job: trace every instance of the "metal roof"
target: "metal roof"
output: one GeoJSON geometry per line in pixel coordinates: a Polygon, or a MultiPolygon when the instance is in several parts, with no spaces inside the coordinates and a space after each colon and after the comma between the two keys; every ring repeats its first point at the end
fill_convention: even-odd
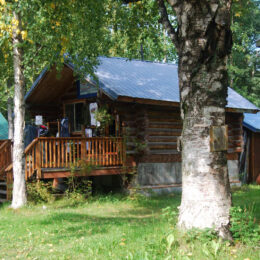
{"type": "Polygon", "coordinates": [[[260,132],[260,112],[256,113],[258,114],[254,114],[244,113],[244,118],[243,125],[247,128],[254,132],[260,132]]]}
{"type": "Polygon", "coordinates": [[[102,58],[100,60],[100,64],[97,69],[96,74],[98,77],[100,83],[100,87],[113,98],[116,99],[120,96],[124,96],[136,98],[150,99],[154,100],[180,102],[179,93],[178,80],[177,65],[134,60],[128,60],[121,58],[102,58]]]}
{"type": "MultiPolygon", "coordinates": [[[[178,80],[178,68],[176,64],[163,63],[135,60],[130,60],[123,58],[115,58],[99,57],[100,63],[97,67],[95,72],[99,80],[100,88],[110,97],[115,100],[121,96],[126,97],[146,99],[162,101],[176,102],[180,102],[178,80]]],[[[258,108],[231,88],[228,88],[228,102],[227,107],[230,108],[240,109],[242,111],[259,110],[258,108]]],[[[25,97],[25,101],[29,97],[45,74],[46,72],[46,68],[38,77],[25,97]]],[[[75,67],[69,63],[68,66],[72,69],[75,67]]]]}
{"type": "MultiPolygon", "coordinates": [[[[96,73],[100,82],[100,86],[111,98],[116,99],[120,96],[157,100],[163,101],[180,102],[178,80],[178,68],[175,64],[151,62],[136,60],[129,60],[122,58],[110,58],[100,57],[100,64],[97,69],[96,73]]],[[[244,110],[259,110],[256,106],[232,89],[228,87],[228,101],[227,108],[234,108],[244,110]]]]}
{"type": "Polygon", "coordinates": [[[8,139],[8,123],[7,121],[2,114],[1,112],[0,115],[0,139],[8,139]]]}

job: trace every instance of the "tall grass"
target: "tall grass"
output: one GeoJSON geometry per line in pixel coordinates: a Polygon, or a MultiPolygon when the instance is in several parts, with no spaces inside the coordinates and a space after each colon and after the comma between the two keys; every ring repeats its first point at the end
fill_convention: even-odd
{"type": "MultiPolygon", "coordinates": [[[[177,230],[175,225],[178,212],[177,208],[180,203],[180,195],[175,194],[170,196],[157,196],[148,198],[138,195],[129,197],[121,195],[96,196],[84,202],[76,202],[67,198],[47,204],[29,205],[24,208],[15,211],[8,208],[8,204],[2,205],[0,209],[0,259],[135,259],[260,259],[259,246],[257,238],[253,241],[244,240],[240,237],[236,238],[234,244],[220,241],[211,230],[201,232],[196,230],[183,234],[177,230]]],[[[234,209],[241,209],[243,215],[245,208],[255,229],[260,222],[260,188],[255,186],[247,186],[233,192],[234,209]]],[[[244,219],[242,225],[246,225],[248,218],[244,219]]],[[[242,236],[250,236],[245,231],[242,236]]],[[[239,210],[236,216],[239,223],[239,210]]]]}

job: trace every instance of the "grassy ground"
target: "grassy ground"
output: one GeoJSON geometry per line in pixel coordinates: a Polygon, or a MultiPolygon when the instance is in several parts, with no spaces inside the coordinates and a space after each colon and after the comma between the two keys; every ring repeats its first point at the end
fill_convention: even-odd
{"type": "MultiPolygon", "coordinates": [[[[260,259],[259,246],[256,242],[244,244],[237,240],[234,245],[221,242],[208,232],[200,234],[194,231],[187,235],[179,234],[174,227],[175,215],[171,212],[177,212],[177,207],[180,202],[180,195],[146,198],[138,196],[132,197],[125,197],[117,195],[93,197],[89,202],[75,204],[74,201],[64,199],[47,205],[29,205],[22,209],[14,211],[8,208],[7,204],[0,207],[0,259],[105,259],[251,259],[260,259]]],[[[233,196],[234,206],[240,205],[244,210],[250,211],[258,225],[260,221],[260,188],[255,186],[247,186],[234,192],[233,196]]]]}

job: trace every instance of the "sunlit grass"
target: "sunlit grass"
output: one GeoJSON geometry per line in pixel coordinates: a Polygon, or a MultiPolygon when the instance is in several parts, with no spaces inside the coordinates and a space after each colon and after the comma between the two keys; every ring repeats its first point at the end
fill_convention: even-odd
{"type": "MultiPolygon", "coordinates": [[[[132,259],[174,259],[195,259],[260,259],[259,249],[251,245],[244,245],[238,242],[231,246],[213,239],[208,241],[195,239],[193,234],[186,236],[176,231],[170,217],[165,216],[162,210],[168,207],[177,212],[177,207],[180,203],[180,195],[145,198],[141,196],[128,197],[121,195],[96,196],[85,203],[76,203],[70,200],[63,199],[47,205],[29,205],[24,208],[15,211],[10,209],[5,205],[0,208],[0,259],[132,259]],[[174,236],[174,240],[169,248],[169,235],[174,236]]],[[[260,219],[260,189],[255,186],[249,186],[235,191],[233,198],[234,204],[252,208],[252,212],[259,223],[260,219]]]]}

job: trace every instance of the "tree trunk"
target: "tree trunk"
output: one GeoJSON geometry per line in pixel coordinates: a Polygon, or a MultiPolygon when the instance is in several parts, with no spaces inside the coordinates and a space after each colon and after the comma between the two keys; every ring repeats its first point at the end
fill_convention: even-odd
{"type": "MultiPolygon", "coordinates": [[[[14,89],[14,122],[13,155],[13,178],[14,176],[13,189],[12,208],[18,208],[22,206],[27,202],[26,195],[25,175],[24,158],[24,118],[25,112],[24,99],[25,85],[25,81],[23,73],[22,60],[23,54],[21,46],[19,46],[22,42],[21,35],[17,34],[16,27],[13,31],[13,44],[14,66],[14,78],[15,82],[14,89]]],[[[19,23],[18,28],[21,32],[21,19],[19,15],[14,12],[14,17],[19,23]]]]}
{"type": "MultiPolygon", "coordinates": [[[[181,112],[183,121],[182,142],[182,199],[180,208],[178,226],[185,229],[198,228],[215,228],[221,237],[231,239],[229,231],[229,212],[231,204],[231,198],[227,168],[226,149],[222,147],[216,151],[210,149],[210,132],[213,126],[220,127],[225,126],[225,109],[227,97],[228,78],[227,71],[227,58],[231,50],[232,40],[230,29],[230,0],[224,0],[199,0],[195,1],[167,0],[176,13],[178,24],[178,31],[174,30],[166,16],[167,12],[163,0],[158,0],[162,21],[177,48],[179,57],[178,69],[181,104],[181,112]]],[[[225,138],[224,134],[221,138],[225,138]]]]}
{"type": "Polygon", "coordinates": [[[14,131],[13,127],[13,123],[12,110],[13,112],[12,105],[12,100],[9,96],[7,103],[8,117],[8,139],[13,140],[14,131]]]}

